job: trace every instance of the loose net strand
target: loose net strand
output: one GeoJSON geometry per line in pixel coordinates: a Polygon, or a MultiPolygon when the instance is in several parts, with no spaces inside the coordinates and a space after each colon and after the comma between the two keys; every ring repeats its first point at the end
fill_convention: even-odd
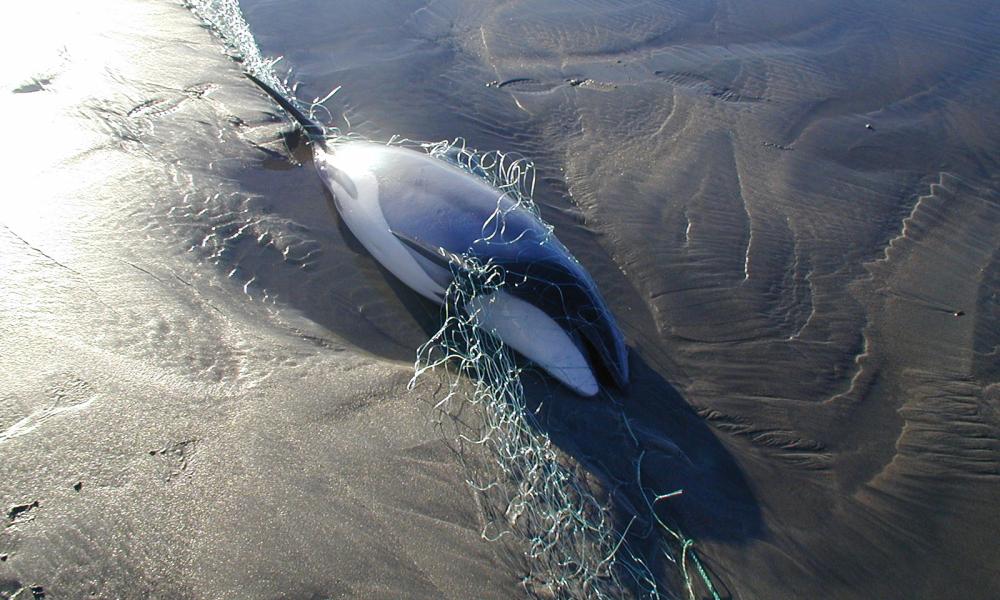
{"type": "MultiPolygon", "coordinates": [[[[441,396],[434,406],[443,418],[453,419],[458,442],[479,447],[487,462],[486,468],[474,466],[461,455],[469,476],[467,481],[483,512],[482,539],[495,542],[510,536],[524,545],[528,568],[522,582],[529,595],[546,598],[583,598],[608,599],[628,597],[671,599],[682,597],[662,587],[643,554],[633,549],[630,539],[649,539],[657,529],[658,556],[677,569],[683,582],[683,598],[695,600],[697,581],[713,600],[721,599],[696,552],[693,541],[659,517],[655,505],[683,493],[679,490],[659,495],[642,485],[641,468],[644,452],[624,413],[622,419],[639,452],[635,476],[650,520],[644,532],[636,531],[637,523],[645,520],[634,514],[623,527],[616,526],[610,501],[600,499],[580,466],[567,457],[540,428],[536,414],[527,406],[520,367],[508,347],[478,323],[482,303],[509,284],[503,267],[466,254],[445,294],[440,328],[418,349],[410,389],[421,379],[439,378],[441,396]],[[475,427],[460,422],[462,406],[476,409],[475,427]]],[[[533,199],[536,178],[532,162],[518,155],[496,151],[478,153],[462,139],[425,143],[393,136],[387,144],[409,147],[450,163],[500,189],[496,210],[483,225],[481,242],[514,243],[505,237],[505,216],[515,209],[541,216],[533,199]]],[[[295,86],[276,74],[277,59],[263,58],[237,0],[189,0],[186,5],[224,41],[232,56],[248,72],[267,84],[312,118],[319,109],[331,115],[325,104],[339,88],[306,104],[295,98],[295,86]]],[[[335,144],[363,138],[324,124],[326,134],[335,144]]],[[[557,243],[548,224],[547,233],[538,243],[557,243]]]]}

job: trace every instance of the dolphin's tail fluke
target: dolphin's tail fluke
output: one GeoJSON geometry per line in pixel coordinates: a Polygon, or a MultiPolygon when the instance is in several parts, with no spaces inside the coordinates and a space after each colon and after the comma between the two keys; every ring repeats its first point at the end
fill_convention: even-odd
{"type": "Polygon", "coordinates": [[[325,147],[326,133],[325,128],[312,118],[307,116],[288,99],[282,94],[266,83],[257,77],[249,73],[244,73],[248,78],[259,86],[264,91],[287,113],[295,120],[304,131],[310,141],[325,147]]]}

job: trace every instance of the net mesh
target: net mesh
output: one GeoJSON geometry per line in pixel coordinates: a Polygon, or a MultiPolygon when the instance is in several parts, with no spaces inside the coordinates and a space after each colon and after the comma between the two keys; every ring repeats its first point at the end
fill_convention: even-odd
{"type": "MultiPolygon", "coordinates": [[[[662,587],[643,554],[632,546],[630,539],[645,540],[654,535],[647,523],[644,531],[638,531],[636,514],[623,526],[617,525],[608,501],[600,497],[578,465],[558,449],[538,425],[535,412],[529,409],[521,379],[522,369],[509,349],[479,323],[477,308],[507,285],[507,274],[501,266],[464,255],[461,268],[452,268],[453,280],[446,292],[441,328],[418,349],[412,386],[432,372],[446,379],[446,392],[435,407],[447,415],[457,414],[456,405],[470,404],[478,409],[477,427],[460,434],[463,442],[483,447],[492,466],[467,482],[478,494],[485,516],[482,538],[494,541],[508,534],[526,542],[530,571],[522,583],[534,596],[550,598],[674,598],[679,596],[662,587]]],[[[532,197],[535,173],[532,163],[523,158],[498,152],[478,153],[458,141],[421,145],[425,150],[487,180],[515,200],[515,207],[539,214],[532,197]]],[[[642,451],[636,459],[636,483],[643,492],[644,509],[659,533],[658,555],[678,569],[686,597],[694,599],[696,579],[711,598],[720,598],[693,548],[693,541],[665,522],[655,510],[658,503],[681,494],[680,490],[658,495],[641,484],[642,451]]],[[[503,226],[504,214],[498,211],[483,226],[484,239],[503,226]]]]}
{"type": "MultiPolygon", "coordinates": [[[[616,520],[610,501],[596,489],[581,466],[561,451],[542,430],[526,400],[521,367],[507,346],[479,324],[481,306],[507,285],[507,274],[500,265],[463,255],[460,266],[453,266],[453,279],[446,292],[440,328],[418,349],[411,388],[420,380],[435,376],[446,384],[436,407],[442,415],[452,419],[459,444],[478,446],[487,464],[467,462],[468,482],[478,498],[484,516],[483,539],[493,541],[512,536],[525,551],[529,571],[522,582],[530,595],[546,598],[693,598],[705,594],[716,600],[720,599],[690,540],[658,514],[657,504],[680,494],[680,490],[659,494],[643,486],[641,479],[643,452],[638,453],[634,478],[645,505],[623,524],[616,520]],[[667,589],[656,574],[655,561],[672,566],[683,589],[667,589]],[[467,406],[476,409],[477,417],[469,421],[459,416],[467,406]],[[635,542],[655,540],[638,550],[635,542]]],[[[535,169],[529,160],[499,151],[477,152],[461,140],[428,143],[393,137],[388,143],[409,147],[448,162],[490,183],[515,202],[502,204],[483,225],[482,238],[487,241],[503,229],[506,212],[523,209],[540,216],[534,201],[535,169]]],[[[295,98],[295,87],[275,74],[276,60],[264,59],[236,0],[190,0],[188,7],[221,37],[232,55],[247,71],[276,90],[311,117],[333,93],[306,104],[295,98]]],[[[325,129],[335,144],[357,137],[329,126],[325,129]]],[[[551,236],[540,243],[559,243],[551,236]]],[[[632,433],[637,449],[642,447],[632,433]]]]}

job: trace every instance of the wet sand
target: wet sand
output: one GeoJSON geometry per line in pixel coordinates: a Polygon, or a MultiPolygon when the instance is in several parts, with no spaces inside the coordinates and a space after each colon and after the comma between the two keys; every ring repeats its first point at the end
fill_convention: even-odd
{"type": "Polygon", "coordinates": [[[3,261],[3,390],[0,415],[0,502],[4,508],[0,548],[0,596],[24,598],[38,585],[48,598],[509,597],[518,593],[519,565],[480,540],[480,518],[471,492],[430,407],[433,388],[407,392],[413,354],[367,327],[367,351],[348,341],[352,332],[330,333],[342,324],[366,323],[380,313],[381,296],[393,297],[378,271],[344,241],[314,183],[301,187],[306,171],[289,169],[285,156],[266,169],[283,146],[264,152],[254,144],[270,144],[283,128],[269,105],[188,11],[174,4],[113,1],[85,9],[123,17],[94,25],[54,54],[43,90],[13,94],[5,82],[4,111],[17,116],[7,133],[22,141],[21,154],[5,159],[16,176],[4,203],[1,233],[3,261]],[[295,305],[310,302],[331,316],[313,320],[295,305]],[[38,505],[8,517],[6,507],[38,501],[38,505]],[[265,172],[243,182],[231,177],[243,170],[265,172]],[[249,183],[260,186],[260,194],[247,194],[249,183]],[[339,276],[359,283],[340,286],[339,276]]]}
{"type": "MultiPolygon", "coordinates": [[[[1000,13],[994,3],[765,3],[443,2],[394,4],[252,1],[243,6],[264,53],[284,56],[307,99],[343,85],[329,105],[337,124],[374,138],[465,139],[478,148],[519,152],[536,159],[540,176],[536,200],[559,237],[592,273],[627,334],[634,376],[629,391],[586,402],[533,374],[526,383],[544,431],[610,492],[622,524],[638,512],[635,460],[642,455],[642,483],[661,492],[685,489],[664,511],[693,538],[720,588],[731,598],[988,598],[1000,595],[997,504],[1000,500],[1000,195],[998,188],[1000,13]]],[[[11,23],[48,18],[52,34],[5,39],[7,56],[26,56],[1,70],[9,140],[7,193],[0,203],[0,367],[0,507],[8,510],[0,538],[0,598],[41,585],[47,597],[291,598],[520,597],[526,565],[517,548],[480,540],[481,516],[449,437],[435,426],[433,382],[408,392],[414,354],[438,315],[379,268],[339,224],[313,171],[291,163],[307,160],[282,118],[185,8],[169,3],[105,0],[71,15],[38,6],[17,7],[11,23]]]]}

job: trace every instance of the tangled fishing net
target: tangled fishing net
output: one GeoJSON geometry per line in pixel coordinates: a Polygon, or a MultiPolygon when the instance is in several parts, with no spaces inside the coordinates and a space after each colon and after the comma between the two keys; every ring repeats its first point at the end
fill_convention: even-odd
{"type": "MultiPolygon", "coordinates": [[[[657,515],[656,505],[681,491],[657,494],[641,485],[641,452],[636,462],[636,483],[643,494],[645,519],[634,516],[623,526],[615,521],[610,503],[599,495],[578,465],[558,449],[542,430],[527,403],[521,377],[522,371],[508,347],[479,324],[478,315],[493,294],[507,286],[507,274],[501,266],[463,255],[460,268],[453,267],[453,279],[445,294],[442,326],[418,349],[412,386],[433,373],[444,378],[443,395],[436,405],[443,415],[454,417],[468,406],[477,410],[477,418],[453,428],[461,443],[480,447],[488,468],[467,463],[469,480],[484,514],[483,539],[495,541],[511,535],[525,550],[529,571],[522,582],[529,594],[546,598],[677,598],[679,593],[663,588],[651,562],[661,560],[676,567],[685,597],[695,600],[695,581],[715,600],[720,598],[688,538],[657,515]],[[635,550],[629,540],[656,539],[653,552],[635,550]]],[[[489,182],[514,201],[515,208],[539,213],[532,199],[536,174],[530,161],[496,151],[481,153],[467,147],[462,140],[426,144],[393,137],[388,143],[423,151],[489,182]]],[[[325,99],[305,104],[295,99],[293,86],[275,76],[273,60],[264,60],[235,0],[192,0],[189,7],[220,35],[246,70],[280,92],[311,117],[325,99]]],[[[483,226],[483,239],[488,239],[503,227],[504,211],[499,209],[483,226]]],[[[334,143],[347,137],[330,127],[334,143]]]]}
{"type": "MultiPolygon", "coordinates": [[[[599,500],[578,467],[541,431],[525,399],[520,366],[504,344],[479,324],[478,314],[485,301],[508,285],[504,267],[465,255],[461,268],[453,268],[453,280],[446,292],[441,328],[418,349],[412,386],[424,375],[434,370],[448,377],[447,392],[436,406],[447,414],[453,403],[469,403],[479,409],[478,430],[459,434],[463,442],[484,447],[493,467],[480,475],[485,479],[468,481],[479,497],[487,520],[481,537],[492,541],[511,534],[527,542],[530,572],[524,579],[525,588],[536,596],[558,598],[618,598],[630,595],[652,598],[672,598],[677,596],[662,588],[641,554],[629,546],[629,533],[645,539],[653,532],[631,532],[636,516],[622,528],[617,528],[607,502],[599,500]]],[[[498,152],[476,153],[459,140],[423,146],[427,151],[489,181],[514,201],[516,206],[539,214],[531,198],[534,186],[534,167],[529,161],[498,152]]],[[[656,504],[680,493],[644,494],[647,511],[669,543],[660,548],[663,558],[679,567],[687,596],[694,599],[693,577],[698,577],[712,598],[719,598],[692,547],[693,542],[663,522],[654,509],[656,504]]],[[[495,213],[483,228],[484,239],[502,227],[503,214],[495,213]]],[[[641,453],[635,466],[638,479],[642,457],[641,453]]]]}

